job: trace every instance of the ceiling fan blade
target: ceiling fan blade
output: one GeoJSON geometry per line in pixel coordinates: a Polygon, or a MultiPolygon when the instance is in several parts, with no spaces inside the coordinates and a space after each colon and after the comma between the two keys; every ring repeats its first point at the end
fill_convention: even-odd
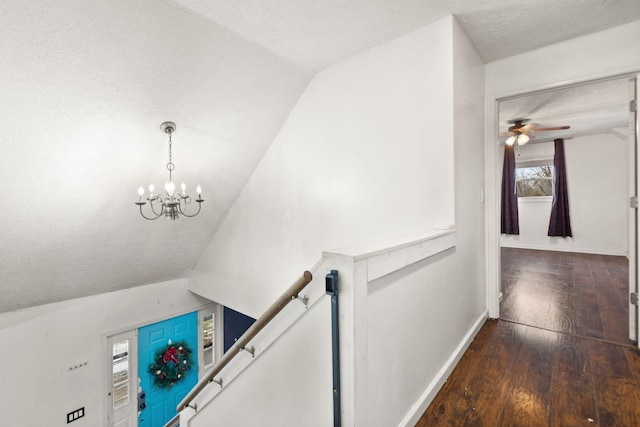
{"type": "Polygon", "coordinates": [[[521,133],[522,132],[528,132],[536,129],[534,128],[539,125],[535,123],[528,123],[524,125],[520,128],[521,133]]]}
{"type": "Polygon", "coordinates": [[[531,129],[531,131],[535,132],[544,131],[563,130],[570,129],[570,126],[558,126],[556,127],[536,128],[531,129]]]}

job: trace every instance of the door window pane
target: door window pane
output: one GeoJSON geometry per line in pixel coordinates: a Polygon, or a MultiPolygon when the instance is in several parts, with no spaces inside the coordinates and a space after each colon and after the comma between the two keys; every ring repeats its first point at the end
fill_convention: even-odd
{"type": "Polygon", "coordinates": [[[113,408],[115,409],[121,406],[129,403],[130,395],[129,384],[130,364],[129,353],[129,340],[127,339],[113,344],[112,380],[112,386],[113,408]]]}
{"type": "Polygon", "coordinates": [[[203,333],[203,354],[204,356],[203,361],[204,367],[208,367],[208,366],[213,364],[215,360],[214,353],[215,347],[214,340],[215,322],[214,317],[212,313],[203,316],[203,323],[202,327],[203,333]]]}

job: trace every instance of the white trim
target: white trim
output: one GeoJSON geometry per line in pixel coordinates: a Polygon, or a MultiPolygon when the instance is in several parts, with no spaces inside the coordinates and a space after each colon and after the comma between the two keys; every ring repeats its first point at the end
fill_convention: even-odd
{"type": "Polygon", "coordinates": [[[486,261],[485,275],[487,306],[490,317],[495,319],[499,317],[500,269],[501,269],[499,252],[500,248],[500,205],[499,184],[498,177],[501,172],[499,153],[503,150],[499,143],[498,102],[498,98],[487,95],[486,103],[486,121],[485,132],[486,136],[485,159],[485,175],[486,189],[485,210],[485,226],[486,234],[485,239],[486,261]]]}
{"type": "Polygon", "coordinates": [[[623,251],[598,250],[586,248],[574,247],[557,247],[545,245],[525,244],[520,244],[504,241],[506,242],[502,242],[501,247],[519,249],[524,249],[539,250],[568,253],[578,253],[602,255],[619,256],[628,257],[628,254],[623,251]]]}
{"type": "Polygon", "coordinates": [[[375,280],[399,270],[420,261],[452,248],[456,247],[456,235],[451,232],[412,246],[408,246],[392,250],[386,253],[373,256],[367,259],[367,278],[369,283],[375,280]]]}
{"type": "Polygon", "coordinates": [[[141,327],[156,323],[196,311],[200,311],[215,302],[211,301],[210,302],[202,304],[189,308],[182,310],[171,312],[168,314],[163,314],[160,316],[156,316],[137,322],[133,323],[128,326],[106,331],[101,334],[103,339],[106,337],[124,332],[135,329],[139,329],[141,327]]]}
{"type": "Polygon", "coordinates": [[[387,239],[373,242],[368,242],[361,245],[326,251],[323,251],[323,257],[343,258],[354,261],[358,261],[389,253],[418,245],[430,244],[430,241],[438,240],[440,238],[455,233],[457,229],[452,225],[447,225],[428,230],[424,230],[387,239]]]}
{"type": "Polygon", "coordinates": [[[527,157],[526,155],[519,158],[521,159],[516,159],[516,168],[522,168],[542,166],[553,166],[553,156],[537,157],[527,157]]]}
{"type": "Polygon", "coordinates": [[[399,424],[399,427],[414,426],[426,410],[451,374],[458,363],[488,318],[488,312],[484,311],[469,330],[461,342],[435,377],[399,424]]]}
{"type": "Polygon", "coordinates": [[[518,199],[518,203],[548,203],[550,204],[552,202],[553,198],[552,196],[540,196],[520,197],[519,195],[518,199]]]}
{"type": "Polygon", "coordinates": [[[391,239],[375,242],[371,242],[364,245],[336,250],[323,252],[323,257],[343,259],[355,262],[367,260],[367,277],[368,283],[427,258],[452,248],[456,246],[456,228],[438,229],[423,231],[391,239]]]}

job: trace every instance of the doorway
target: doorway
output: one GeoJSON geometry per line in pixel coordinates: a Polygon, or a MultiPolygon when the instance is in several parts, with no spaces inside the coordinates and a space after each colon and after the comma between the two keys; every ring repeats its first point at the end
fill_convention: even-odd
{"type": "MultiPolygon", "coordinates": [[[[520,236],[493,237],[496,247],[492,255],[491,240],[488,255],[497,257],[496,272],[500,285],[494,292],[496,302],[489,301],[494,316],[548,329],[594,336],[595,326],[580,325],[580,318],[589,319],[584,308],[594,308],[602,323],[599,338],[629,344],[629,338],[636,339],[636,309],[628,304],[629,282],[635,288],[636,209],[629,209],[629,196],[636,195],[636,152],[635,115],[630,121],[629,102],[630,84],[635,84],[635,77],[626,76],[615,79],[608,79],[501,99],[497,100],[496,117],[501,132],[509,126],[508,120],[527,119],[544,127],[571,125],[573,130],[565,134],[553,132],[536,134],[528,144],[516,151],[516,162],[541,164],[553,158],[553,138],[566,138],[567,168],[574,176],[569,178],[569,197],[572,217],[576,214],[573,239],[548,238],[545,233],[552,197],[535,197],[528,200],[519,198],[518,204],[524,214],[524,230],[521,224],[520,236]],[[578,296],[575,291],[588,288],[588,295],[578,296]],[[591,187],[579,188],[580,183],[591,187]],[[610,227],[614,216],[615,227],[610,227]],[[615,188],[609,187],[615,181],[615,188]]],[[[497,146],[495,156],[496,171],[501,172],[503,147],[497,146]]],[[[496,210],[498,221],[500,213],[498,197],[496,210]]],[[[500,135],[499,139],[502,144],[508,135],[500,135]]],[[[499,195],[499,187],[493,190],[499,195]]]]}
{"type": "Polygon", "coordinates": [[[217,304],[209,304],[199,310],[149,324],[133,325],[125,331],[116,331],[104,336],[104,349],[105,407],[104,418],[106,427],[148,427],[162,426],[175,415],[177,405],[198,381],[204,371],[214,364],[221,357],[222,335],[216,332],[221,330],[221,307],[217,304]],[[152,373],[151,366],[155,367],[152,373]]]}
{"type": "Polygon", "coordinates": [[[138,328],[138,367],[139,389],[137,395],[138,409],[137,426],[142,427],[150,427],[163,426],[177,414],[176,408],[179,403],[194,386],[198,381],[198,312],[193,312],[138,328]]]}

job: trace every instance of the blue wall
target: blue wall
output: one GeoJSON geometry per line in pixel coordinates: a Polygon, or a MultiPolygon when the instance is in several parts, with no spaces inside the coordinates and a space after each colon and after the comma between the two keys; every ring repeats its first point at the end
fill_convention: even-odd
{"type": "Polygon", "coordinates": [[[225,354],[228,350],[255,321],[255,319],[238,312],[227,307],[224,307],[224,350],[225,354]]]}

